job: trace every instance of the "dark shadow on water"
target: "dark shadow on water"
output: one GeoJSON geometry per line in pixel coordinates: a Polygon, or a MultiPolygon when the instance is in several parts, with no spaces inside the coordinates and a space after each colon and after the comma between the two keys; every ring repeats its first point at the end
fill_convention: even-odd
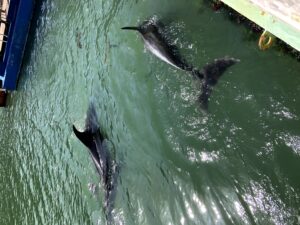
{"type": "MultiPolygon", "coordinates": [[[[25,77],[21,75],[24,74],[26,66],[30,64],[32,52],[36,43],[36,33],[37,33],[40,21],[40,19],[43,15],[42,8],[43,0],[36,0],[35,3],[29,31],[25,48],[24,52],[22,65],[20,70],[20,74],[18,82],[19,85],[20,80],[21,80],[25,77]]],[[[27,72],[26,76],[30,75],[27,72]]],[[[28,78],[29,77],[25,78],[28,79],[28,78]]]]}

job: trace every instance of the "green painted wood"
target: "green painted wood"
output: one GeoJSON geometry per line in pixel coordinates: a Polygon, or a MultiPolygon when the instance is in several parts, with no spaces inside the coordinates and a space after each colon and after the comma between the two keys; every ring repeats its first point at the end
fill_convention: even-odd
{"type": "MultiPolygon", "coordinates": [[[[297,15],[292,13],[288,14],[289,10],[288,6],[292,8],[293,5],[288,5],[289,1],[285,2],[285,7],[278,7],[278,10],[274,5],[274,1],[269,5],[265,4],[266,1],[256,0],[256,3],[252,2],[249,0],[221,0],[226,4],[257,24],[265,29],[294,48],[300,51],[300,20],[297,15]],[[273,8],[270,8],[271,4],[272,4],[273,8]],[[263,4],[259,4],[260,1],[263,4]]],[[[290,4],[296,4],[300,5],[300,3],[296,3],[290,0],[290,4]]]]}

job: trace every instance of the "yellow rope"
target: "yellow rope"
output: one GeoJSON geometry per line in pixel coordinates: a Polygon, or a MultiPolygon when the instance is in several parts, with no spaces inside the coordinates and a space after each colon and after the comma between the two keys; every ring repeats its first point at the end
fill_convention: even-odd
{"type": "Polygon", "coordinates": [[[258,45],[261,50],[265,50],[271,47],[274,41],[274,36],[272,34],[265,30],[262,34],[259,39],[258,45]]]}

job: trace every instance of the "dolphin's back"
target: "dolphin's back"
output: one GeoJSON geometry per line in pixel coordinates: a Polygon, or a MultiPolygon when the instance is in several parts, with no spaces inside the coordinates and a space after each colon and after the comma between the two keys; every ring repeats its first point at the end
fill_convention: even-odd
{"type": "MultiPolygon", "coordinates": [[[[93,103],[91,103],[88,109],[87,114],[86,120],[85,123],[85,130],[93,134],[100,130],[99,122],[98,119],[95,107],[93,103]]],[[[104,139],[103,135],[101,135],[101,141],[105,140],[104,139]]]]}
{"type": "Polygon", "coordinates": [[[165,62],[179,69],[185,70],[189,70],[190,66],[187,65],[187,64],[180,54],[178,48],[174,45],[170,44],[169,40],[166,39],[162,31],[157,27],[155,31],[152,30],[142,35],[145,45],[146,48],[156,56],[165,62]]]}

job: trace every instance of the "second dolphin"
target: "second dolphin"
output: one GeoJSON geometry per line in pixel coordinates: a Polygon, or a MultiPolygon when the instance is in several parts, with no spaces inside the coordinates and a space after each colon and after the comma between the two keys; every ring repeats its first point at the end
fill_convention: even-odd
{"type": "Polygon", "coordinates": [[[105,137],[101,132],[94,104],[90,103],[85,124],[85,130],[82,132],[78,131],[76,127],[73,124],[73,131],[76,136],[88,149],[92,159],[99,174],[101,178],[105,194],[105,200],[104,209],[106,218],[108,223],[110,224],[112,223],[111,212],[112,212],[115,195],[117,182],[118,166],[111,156],[110,152],[109,152],[105,143],[107,141],[105,137]]]}

